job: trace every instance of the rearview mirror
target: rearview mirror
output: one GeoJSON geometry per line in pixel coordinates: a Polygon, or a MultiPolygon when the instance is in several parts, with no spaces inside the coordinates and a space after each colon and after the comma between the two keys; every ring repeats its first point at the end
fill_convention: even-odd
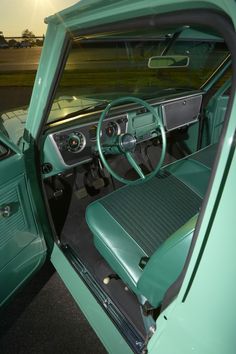
{"type": "Polygon", "coordinates": [[[189,64],[189,58],[188,56],[180,55],[174,55],[172,56],[158,56],[150,57],[148,61],[148,67],[151,69],[172,68],[176,68],[187,67],[189,64]]]}

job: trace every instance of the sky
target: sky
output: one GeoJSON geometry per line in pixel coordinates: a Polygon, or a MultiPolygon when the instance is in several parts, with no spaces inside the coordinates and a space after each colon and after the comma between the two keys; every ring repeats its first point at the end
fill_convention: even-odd
{"type": "Polygon", "coordinates": [[[37,36],[42,36],[46,31],[46,26],[44,23],[44,18],[49,16],[65,8],[75,4],[79,0],[0,0],[1,4],[0,5],[1,10],[0,13],[0,31],[2,31],[5,37],[12,36],[21,36],[23,30],[28,29],[33,32],[37,36]]]}

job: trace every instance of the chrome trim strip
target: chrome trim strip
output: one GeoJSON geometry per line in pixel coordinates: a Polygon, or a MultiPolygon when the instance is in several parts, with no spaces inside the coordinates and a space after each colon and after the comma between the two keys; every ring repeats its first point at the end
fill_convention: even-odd
{"type": "MultiPolygon", "coordinates": [[[[179,96],[178,97],[166,98],[165,97],[157,99],[157,98],[146,100],[147,102],[155,107],[155,106],[169,102],[173,102],[180,99],[190,98],[196,96],[201,95],[205,92],[199,91],[201,90],[197,90],[193,93],[181,95],[182,94],[174,94],[179,96]]],[[[48,128],[54,127],[79,119],[86,117],[92,116],[95,114],[101,114],[104,110],[100,110],[95,112],[90,112],[82,115],[78,115],[67,119],[65,118],[59,121],[53,123],[53,122],[48,124],[48,128]]],[[[127,112],[135,110],[137,108],[134,108],[135,104],[126,104],[122,106],[122,110],[127,108],[127,112]]],[[[117,116],[114,116],[107,119],[115,119],[120,117],[121,116],[126,114],[119,113],[117,116]]],[[[114,111],[117,107],[111,108],[110,112],[114,111]]],[[[93,125],[97,123],[99,119],[95,120],[97,121],[93,121],[93,125]]],[[[92,123],[87,123],[90,124],[92,123]]]]}

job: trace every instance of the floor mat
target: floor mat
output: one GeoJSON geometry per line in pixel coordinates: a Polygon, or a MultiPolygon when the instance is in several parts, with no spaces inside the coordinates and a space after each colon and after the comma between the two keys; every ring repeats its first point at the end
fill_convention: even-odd
{"type": "MultiPolygon", "coordinates": [[[[103,285],[103,278],[114,272],[112,270],[95,248],[93,244],[93,237],[85,221],[85,214],[86,206],[91,202],[95,200],[95,197],[89,197],[79,200],[74,193],[71,203],[68,216],[62,232],[61,239],[62,243],[69,245],[78,256],[79,258],[94,277],[99,284],[107,293],[113,301],[134,326],[140,335],[144,337],[145,333],[139,305],[136,296],[131,291],[127,291],[124,283],[120,280],[112,279],[108,285],[103,285]]],[[[96,197],[96,199],[100,198],[103,194],[107,194],[107,190],[96,197]]]]}

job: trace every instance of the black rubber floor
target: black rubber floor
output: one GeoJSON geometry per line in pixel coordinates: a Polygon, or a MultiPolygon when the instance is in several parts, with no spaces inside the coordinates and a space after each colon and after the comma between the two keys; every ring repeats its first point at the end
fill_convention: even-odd
{"type": "Polygon", "coordinates": [[[42,269],[14,299],[11,303],[0,312],[0,354],[40,354],[55,353],[59,354],[88,353],[106,353],[105,349],[76,305],[72,297],[57,274],[54,270],[51,264],[46,264],[42,269]]]}

